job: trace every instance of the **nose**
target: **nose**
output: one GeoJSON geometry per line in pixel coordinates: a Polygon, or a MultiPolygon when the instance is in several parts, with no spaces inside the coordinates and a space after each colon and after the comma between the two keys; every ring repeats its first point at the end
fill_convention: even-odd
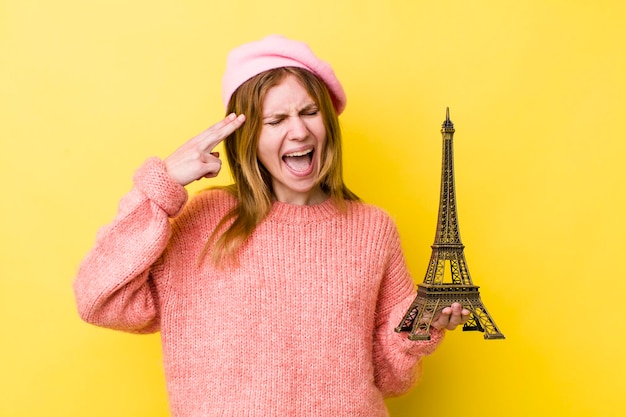
{"type": "Polygon", "coordinates": [[[293,116],[288,118],[288,138],[291,140],[302,140],[306,138],[308,134],[308,129],[304,120],[299,116],[293,116]]]}

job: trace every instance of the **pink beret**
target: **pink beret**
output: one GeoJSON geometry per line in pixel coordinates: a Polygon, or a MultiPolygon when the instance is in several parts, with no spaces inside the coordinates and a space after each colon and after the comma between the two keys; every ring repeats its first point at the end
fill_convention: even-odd
{"type": "Polygon", "coordinates": [[[225,73],[222,82],[222,99],[226,107],[235,90],[247,80],[262,72],[275,68],[291,66],[307,69],[323,81],[327,87],[337,114],[341,114],[346,105],[346,95],[332,68],[328,63],[317,58],[308,45],[302,42],[291,40],[279,35],[271,35],[261,40],[248,43],[233,49],[228,55],[225,73]]]}

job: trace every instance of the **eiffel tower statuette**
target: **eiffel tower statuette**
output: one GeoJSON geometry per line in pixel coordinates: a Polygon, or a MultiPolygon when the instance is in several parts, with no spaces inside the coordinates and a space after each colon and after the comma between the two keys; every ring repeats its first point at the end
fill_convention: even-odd
{"type": "Polygon", "coordinates": [[[401,322],[396,328],[396,332],[409,331],[408,338],[412,340],[430,340],[429,330],[434,317],[444,308],[457,302],[470,311],[470,317],[463,327],[463,331],[482,331],[485,339],[504,339],[504,335],[499,330],[480,299],[479,288],[472,283],[464,254],[464,246],[461,241],[457,213],[454,178],[453,137],[455,130],[449,116],[449,108],[446,108],[446,120],[442,124],[443,153],[439,213],[437,228],[431,256],[424,281],[418,285],[418,293],[401,322]],[[451,273],[451,282],[444,282],[444,271],[449,262],[451,273]]]}

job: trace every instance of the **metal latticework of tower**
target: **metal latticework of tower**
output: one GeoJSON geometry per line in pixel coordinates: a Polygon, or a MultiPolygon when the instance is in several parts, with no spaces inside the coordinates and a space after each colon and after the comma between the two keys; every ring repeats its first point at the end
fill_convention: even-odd
{"type": "Polygon", "coordinates": [[[440,200],[436,233],[431,256],[423,283],[418,284],[418,294],[395,331],[399,332],[408,331],[410,340],[429,340],[431,322],[445,308],[456,302],[470,311],[470,317],[463,327],[463,331],[482,331],[485,339],[504,339],[504,335],[499,330],[481,300],[478,286],[473,285],[464,254],[464,246],[461,241],[458,220],[454,176],[453,138],[455,130],[449,115],[449,109],[446,109],[446,117],[441,129],[443,143],[440,200]],[[444,280],[446,265],[450,265],[451,281],[444,280]]]}

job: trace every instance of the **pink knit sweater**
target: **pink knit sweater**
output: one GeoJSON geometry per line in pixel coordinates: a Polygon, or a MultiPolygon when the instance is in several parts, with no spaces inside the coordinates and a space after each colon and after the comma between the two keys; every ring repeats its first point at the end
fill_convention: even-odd
{"type": "Polygon", "coordinates": [[[360,416],[375,417],[388,415],[383,397],[404,393],[415,383],[421,368],[421,358],[435,350],[444,333],[431,329],[432,341],[414,342],[393,331],[414,297],[414,285],[407,270],[394,223],[382,210],[360,203],[349,203],[347,215],[341,214],[330,200],[315,206],[297,206],[277,202],[239,252],[240,266],[223,270],[213,267],[210,261],[198,266],[197,259],[214,226],[234,204],[234,198],[224,191],[206,191],[187,203],[187,191],[169,178],[161,160],[152,157],[136,172],[133,189],[122,200],[115,220],[99,232],[95,246],[83,261],[74,284],[80,317],[93,324],[135,333],[161,332],[165,372],[172,416],[180,417],[221,416],[360,416]]]}

